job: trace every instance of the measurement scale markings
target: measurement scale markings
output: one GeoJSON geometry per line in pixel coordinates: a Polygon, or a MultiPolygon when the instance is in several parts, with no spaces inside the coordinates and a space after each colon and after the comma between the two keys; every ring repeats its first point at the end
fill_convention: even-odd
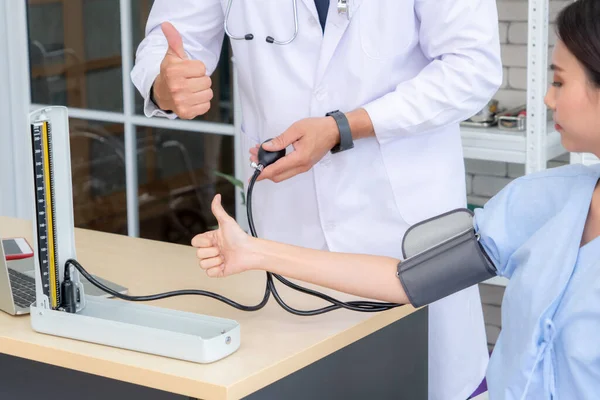
{"type": "Polygon", "coordinates": [[[51,130],[48,122],[32,124],[34,160],[34,174],[36,189],[36,206],[38,226],[39,259],[41,271],[43,292],[50,300],[52,309],[56,309],[60,302],[60,296],[58,284],[57,246],[55,235],[56,226],[53,199],[53,192],[54,184],[52,174],[52,155],[51,130]]]}

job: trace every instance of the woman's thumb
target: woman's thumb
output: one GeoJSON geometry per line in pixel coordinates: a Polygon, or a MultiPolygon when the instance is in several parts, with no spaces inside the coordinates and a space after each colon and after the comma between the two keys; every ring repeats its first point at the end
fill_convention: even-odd
{"type": "Polygon", "coordinates": [[[221,223],[227,221],[230,217],[227,213],[222,206],[221,201],[221,195],[217,194],[214,198],[211,205],[211,210],[213,214],[219,223],[221,223]]]}

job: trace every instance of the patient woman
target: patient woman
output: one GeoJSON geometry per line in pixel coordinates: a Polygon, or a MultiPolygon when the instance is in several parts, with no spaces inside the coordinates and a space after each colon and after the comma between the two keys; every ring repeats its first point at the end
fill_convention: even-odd
{"type": "MultiPolygon", "coordinates": [[[[510,278],[502,305],[503,328],[490,361],[487,376],[491,399],[600,399],[600,227],[600,166],[569,165],[516,179],[475,213],[474,230],[480,235],[480,243],[500,276],[510,278]]],[[[395,303],[409,303],[408,298],[396,273],[399,260],[385,257],[317,251],[253,238],[247,235],[223,209],[218,196],[213,200],[212,209],[219,222],[219,229],[196,236],[193,240],[201,266],[210,277],[223,277],[252,269],[265,270],[348,293],[395,303]]],[[[551,110],[564,147],[570,152],[590,152],[600,157],[600,0],[578,0],[565,8],[557,18],[558,39],[552,58],[553,80],[544,100],[551,110]]],[[[401,238],[389,238],[400,243],[401,238]]]]}

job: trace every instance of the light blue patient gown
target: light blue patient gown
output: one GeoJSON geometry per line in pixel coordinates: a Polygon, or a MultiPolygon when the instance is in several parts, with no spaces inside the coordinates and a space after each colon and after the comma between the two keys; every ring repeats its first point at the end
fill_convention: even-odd
{"type": "Polygon", "coordinates": [[[502,305],[502,330],[490,360],[487,375],[490,400],[535,399],[600,399],[600,239],[596,238],[580,249],[580,244],[594,188],[600,176],[600,166],[569,165],[525,176],[514,181],[487,203],[485,208],[475,210],[475,229],[480,235],[480,241],[498,270],[498,275],[509,278],[502,305]]]}

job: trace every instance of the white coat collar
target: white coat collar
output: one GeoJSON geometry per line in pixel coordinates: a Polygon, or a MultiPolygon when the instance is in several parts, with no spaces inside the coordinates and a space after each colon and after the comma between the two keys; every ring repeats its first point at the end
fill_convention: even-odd
{"type": "MultiPolygon", "coordinates": [[[[337,0],[330,0],[325,32],[322,43],[318,66],[315,79],[316,85],[321,81],[337,47],[343,36],[350,22],[355,16],[363,0],[349,0],[350,19],[346,13],[341,14],[337,12],[337,0]]],[[[313,0],[302,0],[308,8],[309,6],[313,15],[317,16],[316,6],[313,0]]]]}

